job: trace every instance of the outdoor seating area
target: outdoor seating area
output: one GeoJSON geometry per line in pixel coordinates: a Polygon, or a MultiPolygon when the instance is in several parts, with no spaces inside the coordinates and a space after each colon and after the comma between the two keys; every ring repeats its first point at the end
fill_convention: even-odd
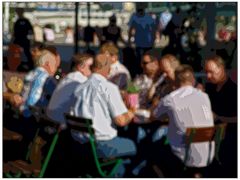
{"type": "Polygon", "coordinates": [[[3,2],[3,62],[2,77],[3,95],[2,178],[237,178],[238,157],[237,118],[237,2],[72,2],[39,2],[3,2]],[[54,24],[49,23],[55,17],[54,24]]]}

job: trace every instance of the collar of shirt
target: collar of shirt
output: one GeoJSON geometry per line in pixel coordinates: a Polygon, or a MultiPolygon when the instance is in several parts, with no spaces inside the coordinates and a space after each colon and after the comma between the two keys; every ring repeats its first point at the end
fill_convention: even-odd
{"type": "Polygon", "coordinates": [[[82,72],[76,71],[71,73],[70,72],[67,76],[67,78],[68,78],[75,81],[82,83],[86,81],[87,79],[88,78],[81,73],[82,72]]]}
{"type": "Polygon", "coordinates": [[[92,76],[93,77],[99,80],[103,81],[107,81],[107,79],[105,77],[98,73],[93,73],[92,76]]]}
{"type": "Polygon", "coordinates": [[[120,68],[119,65],[121,64],[117,61],[118,62],[113,63],[111,66],[110,72],[108,76],[109,77],[113,76],[120,68]]]}
{"type": "Polygon", "coordinates": [[[111,65],[111,68],[118,68],[119,64],[120,64],[119,61],[117,61],[111,65]]]}
{"type": "Polygon", "coordinates": [[[39,71],[43,72],[44,73],[49,75],[49,74],[46,69],[45,69],[42,67],[37,67],[36,70],[39,71]]]}
{"type": "Polygon", "coordinates": [[[171,93],[170,94],[171,97],[175,96],[180,93],[182,97],[183,97],[192,93],[194,89],[197,89],[192,86],[188,85],[186,86],[184,86],[179,88],[171,93]]]}

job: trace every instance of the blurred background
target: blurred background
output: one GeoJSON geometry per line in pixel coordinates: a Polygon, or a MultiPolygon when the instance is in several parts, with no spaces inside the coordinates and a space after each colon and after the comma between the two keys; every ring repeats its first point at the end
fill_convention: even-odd
{"type": "MultiPolygon", "coordinates": [[[[137,2],[43,2],[3,2],[3,56],[5,56],[9,45],[12,41],[14,23],[18,18],[16,11],[17,8],[24,8],[24,15],[30,22],[34,31],[34,35],[33,40],[56,46],[61,56],[63,70],[67,71],[69,67],[69,61],[72,55],[76,52],[83,52],[87,49],[95,53],[97,52],[101,43],[100,37],[102,32],[102,28],[108,26],[110,22],[110,17],[115,17],[117,26],[121,28],[121,36],[124,41],[128,41],[128,23],[131,16],[136,10],[137,2]]],[[[193,66],[195,71],[201,71],[202,60],[208,54],[209,50],[216,52],[226,61],[227,69],[236,69],[237,55],[236,56],[237,38],[237,2],[142,2],[146,8],[146,13],[151,15],[158,25],[154,47],[158,51],[161,56],[165,49],[169,44],[172,34],[164,33],[159,25],[161,21],[165,21],[163,14],[167,12],[171,14],[171,20],[174,24],[176,28],[171,30],[176,32],[179,38],[176,40],[176,44],[180,44],[181,48],[181,52],[176,52],[177,56],[193,66]]],[[[125,48],[127,45],[121,41],[117,41],[117,45],[121,49],[125,48]]],[[[131,39],[131,47],[134,48],[134,39],[131,39]]],[[[122,53],[120,50],[120,60],[122,61],[122,53]]]]}

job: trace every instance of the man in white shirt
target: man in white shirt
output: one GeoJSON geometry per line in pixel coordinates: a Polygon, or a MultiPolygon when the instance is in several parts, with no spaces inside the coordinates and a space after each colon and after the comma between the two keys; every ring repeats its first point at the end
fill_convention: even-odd
{"type": "MultiPolygon", "coordinates": [[[[134,116],[133,110],[128,110],[125,105],[120,94],[118,87],[106,79],[110,71],[111,62],[105,54],[100,54],[96,56],[93,66],[93,73],[89,79],[83,84],[79,85],[75,92],[75,98],[76,102],[74,108],[74,112],[76,116],[88,118],[93,120],[93,127],[95,130],[95,135],[97,146],[97,152],[100,157],[109,157],[128,156],[136,154],[136,148],[134,143],[130,139],[117,137],[116,125],[122,127],[127,125],[130,123],[134,116]]],[[[77,133],[73,133],[72,135],[75,140],[82,143],[81,134],[77,133]]]]}
{"type": "Polygon", "coordinates": [[[93,59],[90,55],[86,54],[77,54],[73,56],[72,60],[74,64],[73,69],[74,71],[68,74],[65,78],[61,80],[54,92],[52,96],[49,104],[47,108],[47,116],[51,119],[60,123],[65,123],[64,113],[70,111],[70,106],[73,102],[73,93],[77,86],[80,84],[84,83],[91,74],[90,66],[93,64],[93,59]]]}
{"type": "MultiPolygon", "coordinates": [[[[214,122],[209,98],[207,94],[193,87],[195,80],[193,71],[191,67],[187,65],[182,65],[177,68],[175,72],[175,80],[177,89],[168,95],[163,98],[153,112],[154,119],[160,119],[162,115],[167,114],[169,118],[169,123],[168,132],[167,136],[173,153],[176,156],[183,162],[185,157],[185,142],[184,138],[187,127],[209,127],[214,126],[214,122]]],[[[195,143],[191,144],[187,160],[185,165],[191,167],[203,167],[207,166],[208,158],[210,152],[210,162],[212,161],[214,154],[214,144],[212,141],[212,147],[209,151],[209,142],[204,142],[202,143],[195,143]]],[[[177,161],[169,163],[170,158],[166,159],[167,157],[165,153],[164,158],[160,156],[160,161],[167,163],[164,164],[165,168],[169,167],[170,171],[172,171],[169,176],[173,176],[174,171],[176,175],[177,168],[170,167],[176,165],[177,161]]]]}
{"type": "Polygon", "coordinates": [[[111,67],[110,72],[107,78],[112,82],[117,85],[120,89],[123,89],[127,87],[127,83],[132,79],[128,70],[123,64],[119,62],[119,51],[117,47],[111,42],[109,42],[104,44],[101,47],[100,52],[105,54],[109,56],[110,58],[111,63],[111,67]]]}

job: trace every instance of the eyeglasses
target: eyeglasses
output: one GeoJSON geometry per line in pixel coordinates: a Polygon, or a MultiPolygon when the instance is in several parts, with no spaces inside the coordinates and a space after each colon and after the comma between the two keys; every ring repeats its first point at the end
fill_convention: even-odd
{"type": "Polygon", "coordinates": [[[146,65],[153,62],[154,61],[149,61],[151,62],[142,62],[143,65],[146,65]]]}

